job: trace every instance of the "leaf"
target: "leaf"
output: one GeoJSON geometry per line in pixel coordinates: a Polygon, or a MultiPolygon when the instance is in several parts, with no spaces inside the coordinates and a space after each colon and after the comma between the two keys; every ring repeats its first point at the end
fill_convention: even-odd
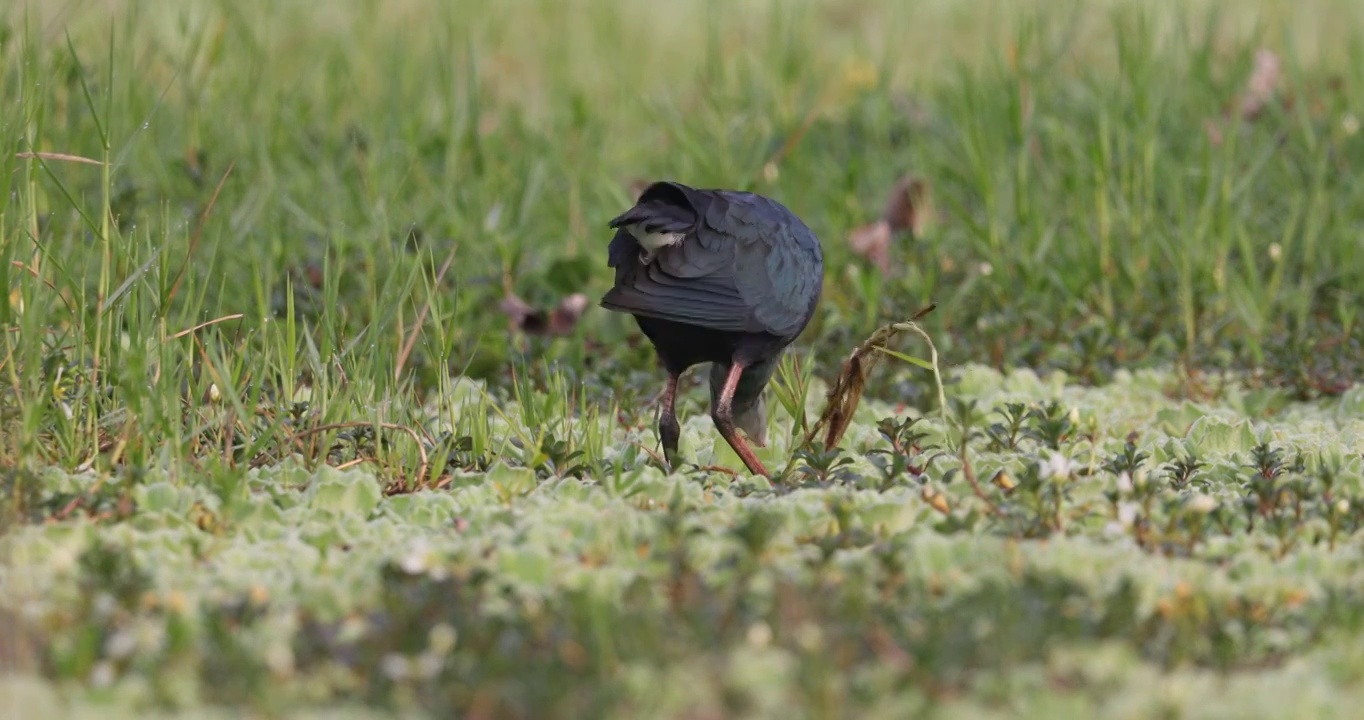
{"type": "Polygon", "coordinates": [[[312,507],[330,511],[340,514],[351,514],[367,516],[377,507],[382,495],[382,489],[373,475],[360,472],[344,472],[325,465],[317,474],[309,492],[312,507]]]}
{"type": "Polygon", "coordinates": [[[920,237],[926,232],[934,217],[931,201],[930,187],[927,181],[915,175],[908,174],[901,177],[892,189],[879,219],[852,231],[848,241],[851,248],[856,254],[866,258],[879,268],[884,276],[889,276],[893,273],[890,261],[890,245],[896,233],[908,232],[914,237],[920,237]]]}
{"type": "Polygon", "coordinates": [[[1281,63],[1275,52],[1262,48],[1256,51],[1253,68],[1247,82],[1239,104],[1240,116],[1246,120],[1254,120],[1277,93],[1282,77],[1281,63]]]}
{"type": "MultiPolygon", "coordinates": [[[[937,305],[930,305],[915,313],[909,321],[882,326],[853,351],[843,365],[838,376],[827,393],[825,407],[818,420],[806,435],[802,445],[808,445],[821,431],[825,431],[825,449],[833,449],[847,430],[860,401],[867,377],[879,358],[875,351],[887,352],[886,344],[904,331],[912,331],[924,338],[933,353],[933,360],[927,365],[934,373],[938,388],[940,406],[945,407],[945,398],[936,364],[936,351],[930,338],[916,325],[917,321],[933,310],[937,305]]],[[[918,364],[907,355],[891,352],[890,354],[918,364]]]]}
{"type": "Polygon", "coordinates": [[[869,260],[880,269],[883,275],[889,276],[891,272],[889,249],[892,238],[892,231],[888,222],[884,220],[879,220],[875,222],[856,229],[849,235],[849,245],[855,253],[869,260]]]}
{"type": "Polygon", "coordinates": [[[487,482],[500,492],[510,497],[516,497],[528,493],[536,487],[537,483],[535,472],[529,468],[519,467],[512,467],[500,462],[488,469],[486,476],[487,482]]]}
{"type": "Polygon", "coordinates": [[[927,181],[915,175],[905,175],[898,181],[893,189],[883,212],[883,220],[887,222],[892,230],[898,232],[908,230],[916,237],[922,236],[934,219],[930,187],[927,181]]]}
{"type": "Polygon", "coordinates": [[[575,293],[566,297],[554,308],[548,311],[539,310],[534,308],[509,290],[499,306],[509,319],[512,329],[529,335],[546,336],[565,336],[572,332],[588,304],[588,297],[582,293],[575,293]]]}
{"type": "MultiPolygon", "coordinates": [[[[1269,104],[1278,96],[1282,78],[1282,65],[1280,59],[1274,52],[1261,47],[1255,54],[1252,69],[1246,83],[1245,88],[1236,101],[1236,111],[1242,120],[1249,122],[1258,118],[1269,104]]],[[[1204,124],[1205,132],[1213,145],[1221,145],[1224,140],[1225,127],[1229,121],[1231,110],[1227,107],[1220,117],[1207,119],[1204,124]]]]}
{"type": "Polygon", "coordinates": [[[192,503],[192,496],[180,490],[166,482],[157,482],[137,487],[134,492],[136,504],[141,511],[149,513],[166,512],[185,512],[192,503]]]}
{"type": "Polygon", "coordinates": [[[933,370],[933,365],[929,361],[902,353],[883,346],[877,346],[876,349],[899,360],[916,365],[924,369],[933,370]]]}

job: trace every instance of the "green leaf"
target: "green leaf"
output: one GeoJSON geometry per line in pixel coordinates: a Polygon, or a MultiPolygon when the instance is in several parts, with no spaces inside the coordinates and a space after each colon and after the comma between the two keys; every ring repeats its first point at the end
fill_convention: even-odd
{"type": "Polygon", "coordinates": [[[890,356],[900,360],[920,367],[927,370],[933,370],[933,364],[929,361],[878,345],[876,349],[890,356]]]}
{"type": "Polygon", "coordinates": [[[373,475],[358,471],[340,471],[327,465],[317,472],[313,485],[309,489],[311,507],[343,514],[369,515],[378,504],[382,496],[381,488],[373,475]]]}

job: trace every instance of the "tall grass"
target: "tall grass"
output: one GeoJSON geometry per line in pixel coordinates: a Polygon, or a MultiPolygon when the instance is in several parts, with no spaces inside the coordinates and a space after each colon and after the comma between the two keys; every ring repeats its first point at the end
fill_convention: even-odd
{"type": "MultiPolygon", "coordinates": [[[[942,309],[928,320],[948,360],[1062,366],[1099,382],[1116,366],[1155,362],[1261,365],[1287,338],[1358,337],[1359,242],[1360,68],[1347,60],[1359,41],[1360,10],[1349,2],[1257,3],[1223,15],[1214,2],[1158,11],[1130,2],[1059,6],[1022,3],[593,3],[581,6],[533,0],[488,5],[403,2],[329,4],[195,1],[25,4],[3,11],[0,254],[5,264],[3,454],[9,461],[107,469],[222,453],[229,463],[261,463],[298,451],[301,429],[365,421],[446,427],[419,408],[461,372],[513,389],[509,370],[520,357],[543,384],[543,360],[587,386],[574,407],[613,395],[633,409],[652,391],[648,348],[626,343],[632,324],[591,310],[572,337],[523,343],[491,309],[508,287],[538,306],[605,287],[602,220],[629,201],[627,181],[650,176],[753,189],[779,196],[809,221],[825,242],[830,280],[822,310],[804,339],[827,361],[875,326],[933,299],[942,309]],[[871,217],[895,177],[910,170],[930,180],[943,221],[921,237],[896,244],[894,273],[883,279],[843,243],[848,231],[871,217]],[[1205,131],[1239,95],[1257,46],[1273,47],[1285,61],[1284,97],[1253,122],[1230,118],[1217,145],[1205,131]]],[[[395,466],[414,467],[414,448],[395,441],[395,466]]]]}

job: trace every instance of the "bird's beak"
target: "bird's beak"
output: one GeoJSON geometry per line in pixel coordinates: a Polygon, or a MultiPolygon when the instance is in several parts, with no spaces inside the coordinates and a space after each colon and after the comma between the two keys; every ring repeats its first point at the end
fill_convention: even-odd
{"type": "Polygon", "coordinates": [[[760,395],[758,401],[750,408],[742,412],[735,414],[734,419],[735,425],[744,431],[751,443],[760,447],[766,447],[768,440],[765,399],[760,395]]]}

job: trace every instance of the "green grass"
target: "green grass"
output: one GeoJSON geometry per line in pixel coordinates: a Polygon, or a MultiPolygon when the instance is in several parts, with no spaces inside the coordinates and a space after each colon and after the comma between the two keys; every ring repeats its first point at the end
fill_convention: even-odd
{"type": "MultiPolygon", "coordinates": [[[[412,711],[485,717],[900,717],[929,706],[946,716],[1314,716],[1360,702],[1359,528],[1364,523],[1362,221],[1364,11],[1346,0],[1220,4],[925,2],[434,3],[42,2],[0,8],[0,489],[0,671],[0,700],[74,713],[412,711]],[[605,221],[629,204],[632,180],[657,177],[770,193],[802,215],[825,244],[826,295],[773,392],[772,445],[759,454],[786,475],[773,483],[696,467],[668,477],[655,464],[654,405],[663,378],[632,322],[594,307],[608,283],[605,221]],[[932,302],[939,308],[922,321],[945,366],[948,407],[940,407],[931,374],[910,364],[882,365],[837,453],[799,442],[842,358],[869,333],[932,302]],[[928,181],[937,222],[894,242],[888,275],[849,250],[847,235],[876,217],[893,182],[907,172],[928,181]],[[592,303],[567,337],[513,333],[497,306],[509,291],[544,309],[579,291],[592,303]],[[1259,47],[1282,58],[1279,92],[1253,120],[1235,112],[1259,47]]],[[[711,427],[698,374],[680,399],[684,454],[700,466],[741,466],[711,427]]]]}

